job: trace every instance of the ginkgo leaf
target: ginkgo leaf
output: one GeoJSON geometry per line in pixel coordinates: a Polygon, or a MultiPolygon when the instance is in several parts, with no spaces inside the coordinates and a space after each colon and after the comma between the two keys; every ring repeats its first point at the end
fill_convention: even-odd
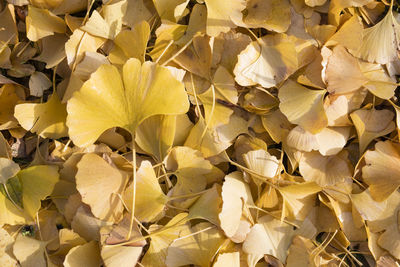
{"type": "Polygon", "coordinates": [[[366,88],[373,94],[378,97],[384,99],[389,99],[394,96],[394,92],[397,87],[396,81],[393,77],[389,76],[387,72],[382,65],[378,64],[374,64],[366,62],[362,62],[360,65],[363,73],[366,78],[368,78],[368,82],[363,86],[366,88]]]}
{"type": "Polygon", "coordinates": [[[273,178],[278,175],[279,163],[278,159],[274,156],[270,155],[267,151],[263,150],[254,150],[247,153],[243,155],[244,162],[245,162],[247,167],[259,175],[251,175],[254,181],[257,185],[261,185],[262,180],[266,179],[273,178]]]}
{"type": "MultiPolygon", "coordinates": [[[[168,198],[163,192],[160,186],[152,165],[149,161],[142,161],[140,166],[137,172],[137,178],[136,185],[137,187],[135,207],[135,217],[137,217],[139,221],[144,222],[149,222],[153,221],[158,218],[163,211],[168,200],[168,198]]],[[[125,203],[132,203],[132,187],[128,187],[123,196],[125,203]]],[[[131,209],[131,205],[129,208],[131,209]]]]}
{"type": "Polygon", "coordinates": [[[254,205],[253,200],[251,194],[249,185],[243,181],[243,175],[238,172],[228,174],[225,179],[222,189],[222,201],[223,199],[222,209],[219,215],[220,224],[225,233],[229,237],[233,237],[239,228],[244,206],[246,204],[254,205]]]}
{"type": "Polygon", "coordinates": [[[11,160],[7,158],[0,157],[0,183],[5,184],[6,184],[8,179],[14,177],[20,170],[20,168],[18,164],[11,160]]]}
{"type": "Polygon", "coordinates": [[[29,219],[27,215],[21,210],[17,207],[7,198],[5,193],[1,192],[0,193],[0,226],[2,226],[6,224],[11,225],[16,225],[23,224],[27,221],[29,221],[29,219]]]}
{"type": "Polygon", "coordinates": [[[144,266],[155,267],[161,266],[165,265],[165,261],[167,256],[167,250],[169,246],[174,240],[178,238],[181,232],[182,231],[187,229],[186,218],[188,214],[186,213],[179,213],[173,218],[164,226],[154,224],[150,226],[149,230],[151,233],[150,240],[150,245],[141,262],[144,266]]]}
{"type": "Polygon", "coordinates": [[[47,266],[45,257],[45,253],[47,242],[38,240],[28,237],[19,234],[17,237],[15,242],[13,246],[13,252],[16,257],[20,263],[21,267],[25,267],[34,266],[43,267],[47,266]]]}
{"type": "Polygon", "coordinates": [[[323,156],[317,152],[304,153],[299,165],[299,169],[305,181],[313,181],[322,187],[330,185],[334,185],[344,181],[347,177],[348,178],[352,177],[352,171],[349,163],[347,157],[347,153],[344,151],[336,155],[332,156],[323,156]]]}
{"type": "Polygon", "coordinates": [[[279,191],[282,196],[284,200],[284,204],[283,213],[290,218],[299,220],[303,221],[309,213],[311,209],[314,205],[316,200],[316,195],[321,189],[318,185],[313,182],[308,183],[304,183],[296,185],[291,185],[284,187],[279,188],[278,192],[279,191]]]}
{"type": "Polygon", "coordinates": [[[67,136],[66,117],[67,117],[66,106],[65,104],[62,104],[57,94],[53,93],[50,97],[46,103],[41,104],[27,103],[23,104],[19,104],[15,106],[15,113],[14,115],[23,128],[32,132],[36,133],[44,138],[51,138],[55,139],[67,136]]]}
{"type": "Polygon", "coordinates": [[[286,31],[291,23],[290,10],[290,5],[288,0],[265,0],[267,1],[259,0],[252,0],[248,1],[246,11],[247,9],[247,14],[243,20],[245,24],[249,27],[254,28],[265,28],[266,30],[273,31],[281,33],[286,31]]]}
{"type": "Polygon", "coordinates": [[[18,39],[18,30],[17,25],[15,19],[15,10],[14,5],[10,4],[7,4],[0,14],[0,28],[5,30],[0,31],[0,41],[6,42],[9,41],[11,45],[17,43],[18,39]]]}
{"type": "Polygon", "coordinates": [[[355,55],[367,61],[374,63],[386,64],[398,58],[397,52],[399,48],[399,44],[400,26],[394,16],[392,11],[393,7],[393,0],[386,16],[382,20],[372,27],[364,29],[362,34],[363,40],[361,45],[355,55]],[[378,39],[380,43],[376,43],[378,39]]]}
{"type": "Polygon", "coordinates": [[[154,5],[161,19],[176,22],[183,16],[185,9],[188,4],[189,0],[175,0],[171,1],[163,0],[154,0],[154,5]]]}
{"type": "Polygon", "coordinates": [[[246,8],[245,1],[241,0],[233,0],[228,3],[222,0],[204,0],[207,7],[207,34],[210,36],[216,36],[222,32],[228,32],[231,28],[235,28],[237,24],[241,24],[242,18],[242,10],[246,8]]]}
{"type": "MultiPolygon", "coordinates": [[[[122,21],[122,16],[118,16],[118,14],[114,14],[110,16],[105,15],[104,19],[95,9],[89,19],[84,26],[81,27],[81,30],[85,31],[91,34],[91,35],[107,39],[114,39],[117,34],[121,31],[122,21]]],[[[111,10],[116,13],[119,12],[123,13],[122,9],[126,8],[126,4],[125,0],[115,4],[105,6],[111,10]]]]}
{"type": "Polygon", "coordinates": [[[147,45],[148,40],[150,36],[150,26],[146,21],[142,21],[144,22],[139,23],[131,30],[124,30],[119,33],[114,40],[114,46],[109,54],[109,58],[112,63],[117,64],[123,64],[130,58],[135,58],[139,59],[143,63],[145,60],[145,56],[147,45]],[[133,47],[132,44],[136,44],[133,47]]]}
{"type": "Polygon", "coordinates": [[[292,123],[300,125],[306,130],[312,133],[317,133],[327,126],[328,121],[323,106],[323,99],[326,92],[325,90],[312,90],[302,86],[294,81],[289,80],[279,89],[279,93],[278,95],[280,102],[279,106],[282,112],[288,119],[292,123]]]}
{"type": "Polygon", "coordinates": [[[63,19],[53,14],[49,11],[45,9],[37,8],[29,4],[28,9],[28,16],[26,17],[26,21],[27,35],[28,39],[32,41],[36,41],[44,37],[52,35],[55,33],[65,33],[66,29],[66,25],[63,19]]]}
{"type": "Polygon", "coordinates": [[[38,165],[29,167],[20,171],[17,175],[22,186],[22,202],[24,209],[32,218],[36,218],[36,214],[39,210],[41,206],[41,200],[43,200],[50,195],[59,179],[58,168],[57,166],[45,165],[38,165]]]}
{"type": "Polygon", "coordinates": [[[103,38],[91,35],[79,29],[75,29],[69,39],[65,44],[65,51],[67,58],[68,64],[71,66],[80,62],[83,57],[85,52],[96,52],[99,47],[105,42],[103,38]]]}
{"type": "Polygon", "coordinates": [[[16,120],[14,116],[14,108],[19,102],[23,100],[23,94],[21,95],[19,86],[12,84],[4,84],[0,89],[0,125],[2,129],[6,128],[11,127],[11,128],[16,126],[16,120]]]}
{"type": "Polygon", "coordinates": [[[12,252],[12,246],[15,242],[14,237],[11,236],[5,229],[1,228],[0,231],[0,265],[5,266],[14,267],[18,267],[19,265],[16,258],[14,256],[12,252]]]}
{"type": "Polygon", "coordinates": [[[123,67],[122,76],[116,67],[109,65],[102,65],[82,87],[79,91],[75,92],[72,98],[68,101],[67,108],[68,113],[67,122],[70,136],[74,143],[80,146],[87,146],[95,142],[98,137],[106,130],[113,127],[119,127],[127,129],[132,135],[136,130],[137,126],[145,119],[151,116],[161,114],[169,115],[185,113],[189,107],[189,103],[183,85],[174,78],[172,76],[169,70],[150,62],[145,62],[142,66],[138,59],[131,58],[123,67]]]}
{"type": "Polygon", "coordinates": [[[380,202],[386,199],[394,191],[400,186],[400,173],[398,170],[397,165],[400,161],[400,151],[398,145],[390,142],[389,140],[385,142],[380,142],[376,143],[374,151],[367,151],[364,157],[367,165],[362,168],[362,174],[363,178],[369,186],[370,193],[373,199],[380,202]]]}
{"type": "Polygon", "coordinates": [[[388,109],[378,110],[374,108],[369,110],[365,109],[361,109],[357,110],[350,114],[352,120],[357,131],[359,142],[360,154],[364,152],[364,151],[372,140],[380,136],[385,135],[391,132],[395,129],[395,123],[392,121],[394,117],[394,113],[388,109]]]}
{"type": "Polygon", "coordinates": [[[350,53],[354,54],[360,47],[362,43],[362,33],[363,27],[362,23],[360,19],[357,15],[354,15],[344,23],[340,28],[325,44],[327,46],[336,45],[340,45],[346,47],[350,53]]]}
{"type": "Polygon", "coordinates": [[[138,127],[136,133],[136,142],[141,149],[153,156],[159,163],[164,159],[172,145],[182,145],[193,125],[185,114],[181,115],[158,115],[145,119],[138,127]]]}
{"type": "Polygon", "coordinates": [[[248,254],[261,255],[268,254],[278,258],[281,262],[285,262],[287,255],[287,251],[291,243],[294,233],[293,227],[275,218],[270,215],[266,215],[258,219],[258,223],[252,227],[243,244],[243,251],[248,254]]]}
{"type": "Polygon", "coordinates": [[[275,86],[286,79],[297,70],[298,64],[298,59],[295,45],[286,35],[280,34],[275,35],[267,35],[264,37],[250,43],[238,56],[238,62],[235,67],[234,72],[236,82],[243,86],[250,86],[260,84],[261,86],[269,88],[275,86]]]}
{"type": "MultiPolygon", "coordinates": [[[[205,160],[200,152],[191,148],[182,146],[183,147],[175,147],[165,159],[164,162],[167,169],[173,171],[176,176],[177,176],[178,180],[171,193],[171,196],[185,195],[203,191],[206,187],[207,181],[205,175],[211,172],[212,166],[208,160],[205,160]]],[[[196,199],[190,198],[185,200],[176,200],[172,203],[184,207],[189,207],[194,201],[196,199]]]]}
{"type": "Polygon", "coordinates": [[[312,241],[303,237],[299,236],[295,236],[292,243],[289,248],[287,260],[286,262],[288,267],[305,266],[318,266],[317,263],[318,255],[313,256],[313,253],[317,248],[312,241]]]}
{"type": "Polygon", "coordinates": [[[376,244],[382,248],[387,250],[394,256],[398,259],[400,256],[400,245],[399,240],[400,236],[398,216],[399,211],[400,207],[400,197],[399,192],[395,191],[387,200],[387,205],[385,209],[378,219],[372,221],[368,221],[369,230],[373,233],[381,233],[378,237],[377,235],[376,244]]]}
{"type": "Polygon", "coordinates": [[[327,66],[326,71],[327,89],[330,94],[346,94],[357,90],[369,81],[363,74],[359,65],[358,60],[348,53],[344,47],[339,45],[333,49],[333,54],[329,57],[327,66]]]}
{"type": "Polygon", "coordinates": [[[98,243],[94,241],[89,241],[91,242],[81,245],[79,245],[71,249],[66,256],[63,265],[66,267],[75,267],[82,266],[93,267],[97,267],[101,265],[100,251],[98,243]]]}
{"type": "Polygon", "coordinates": [[[90,153],[84,155],[77,165],[78,170],[76,174],[76,187],[82,197],[82,201],[90,206],[92,213],[98,218],[102,220],[115,222],[121,220],[123,209],[123,205],[118,194],[122,194],[125,185],[127,181],[127,175],[121,172],[117,169],[109,165],[106,161],[96,154],[90,153]],[[99,190],[102,194],[103,197],[99,198],[99,190]]]}
{"type": "Polygon", "coordinates": [[[190,228],[187,228],[181,231],[180,238],[174,240],[168,248],[166,260],[165,262],[168,267],[175,267],[192,264],[204,267],[210,266],[212,260],[225,239],[222,233],[216,227],[209,223],[202,222],[190,228]]]}
{"type": "Polygon", "coordinates": [[[221,186],[215,184],[214,186],[201,195],[199,199],[190,207],[189,211],[188,220],[197,219],[203,219],[208,221],[215,225],[220,225],[218,217],[221,209],[222,204],[221,191],[221,186]],[[208,209],[204,209],[205,206],[208,209]]]}
{"type": "Polygon", "coordinates": [[[240,253],[238,252],[233,252],[229,253],[223,253],[219,254],[217,259],[213,266],[214,267],[223,267],[227,266],[236,267],[240,267],[240,253]]]}
{"type": "MultiPolygon", "coordinates": [[[[135,266],[141,254],[143,249],[142,247],[123,246],[120,246],[116,247],[103,247],[101,250],[101,256],[106,266],[114,267],[127,266],[135,266]]],[[[81,261],[79,261],[79,264],[81,264],[81,261]]]]}
{"type": "MultiPolygon", "coordinates": [[[[354,206],[360,214],[361,216],[364,220],[373,221],[379,218],[384,211],[386,207],[387,203],[387,200],[386,200],[379,202],[375,201],[372,197],[369,189],[366,190],[358,194],[352,194],[351,197],[352,202],[354,206]]],[[[365,169],[364,177],[365,179],[365,173],[368,178],[369,173],[370,175],[368,168],[364,168],[367,166],[363,167],[363,172],[365,169]]],[[[370,164],[370,160],[369,163],[367,164],[370,164]]]]}
{"type": "Polygon", "coordinates": [[[50,88],[52,84],[48,78],[44,73],[40,72],[36,72],[32,74],[29,80],[29,85],[30,93],[31,95],[40,97],[43,96],[43,92],[49,88],[50,88]]]}

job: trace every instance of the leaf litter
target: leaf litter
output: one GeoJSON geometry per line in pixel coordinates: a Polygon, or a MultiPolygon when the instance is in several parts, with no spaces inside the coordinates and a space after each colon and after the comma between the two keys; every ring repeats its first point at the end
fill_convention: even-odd
{"type": "Polygon", "coordinates": [[[170,0],[46,0],[2,0],[0,7],[0,266],[89,266],[169,266],[250,266],[399,266],[400,258],[400,196],[399,93],[397,89],[400,72],[400,2],[392,0],[170,0]]]}

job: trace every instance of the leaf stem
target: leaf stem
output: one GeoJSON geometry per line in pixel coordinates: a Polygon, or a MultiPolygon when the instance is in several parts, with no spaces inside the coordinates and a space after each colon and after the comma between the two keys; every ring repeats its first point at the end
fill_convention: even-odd
{"type": "Polygon", "coordinates": [[[135,136],[135,132],[133,132],[132,135],[132,142],[131,146],[132,154],[132,165],[133,171],[132,169],[133,176],[132,187],[133,185],[132,200],[132,205],[131,212],[130,225],[128,233],[126,239],[129,240],[131,236],[134,219],[135,204],[136,192],[136,153],[135,136]]]}

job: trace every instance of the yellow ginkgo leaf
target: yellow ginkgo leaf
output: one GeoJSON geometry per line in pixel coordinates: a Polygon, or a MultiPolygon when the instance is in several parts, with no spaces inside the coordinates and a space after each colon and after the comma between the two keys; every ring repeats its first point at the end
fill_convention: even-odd
{"type": "Polygon", "coordinates": [[[327,126],[327,117],[323,105],[323,99],[326,92],[325,90],[312,90],[302,86],[294,81],[288,80],[279,90],[278,96],[280,101],[279,108],[280,106],[281,111],[288,119],[292,123],[300,125],[306,130],[312,133],[317,133],[327,126]]]}
{"type": "Polygon", "coordinates": [[[8,179],[14,177],[20,170],[20,168],[18,164],[11,160],[7,158],[0,157],[0,183],[5,184],[6,184],[8,179]]]}
{"type": "Polygon", "coordinates": [[[23,100],[24,95],[20,93],[21,88],[17,85],[11,84],[4,84],[0,89],[0,125],[1,129],[13,128],[13,127],[17,126],[16,120],[14,116],[14,111],[15,107],[19,102],[23,100]]]}
{"type": "MultiPolygon", "coordinates": [[[[135,216],[139,221],[144,222],[150,222],[156,220],[163,211],[168,200],[168,198],[163,192],[160,186],[152,165],[149,161],[142,161],[140,166],[137,172],[137,189],[135,207],[135,216]]],[[[124,198],[125,203],[128,203],[128,208],[130,203],[132,203],[132,187],[127,187],[129,188],[125,191],[124,198]]]]}
{"type": "Polygon", "coordinates": [[[244,0],[233,0],[228,3],[222,0],[204,0],[207,7],[207,34],[214,37],[218,35],[222,32],[226,33],[232,28],[236,28],[236,25],[240,25],[242,21],[242,10],[245,10],[246,5],[244,0]]]}
{"type": "Polygon", "coordinates": [[[42,72],[34,72],[31,76],[29,80],[29,84],[30,94],[33,96],[41,97],[43,96],[43,92],[52,86],[52,84],[51,82],[46,75],[42,72]]]}
{"type": "MultiPolygon", "coordinates": [[[[379,202],[375,201],[372,197],[369,189],[368,189],[358,194],[352,194],[351,197],[352,202],[355,208],[360,214],[364,220],[373,221],[379,218],[386,208],[387,204],[387,200],[379,202]]],[[[369,165],[369,169],[363,166],[364,179],[366,174],[368,176],[371,165],[369,165]],[[365,168],[365,172],[364,171],[365,168]]],[[[368,154],[370,152],[370,151],[366,153],[368,154]]],[[[370,157],[370,153],[368,156],[370,157]]],[[[371,163],[369,160],[369,164],[371,163]]]]}
{"type": "Polygon", "coordinates": [[[240,253],[238,252],[232,252],[228,253],[223,253],[219,254],[217,259],[213,266],[214,267],[223,267],[227,266],[236,267],[240,267],[240,253]]]}
{"type": "Polygon", "coordinates": [[[254,205],[249,186],[243,179],[243,175],[239,172],[234,172],[225,176],[225,180],[222,187],[222,201],[223,199],[222,209],[219,215],[220,225],[227,237],[233,237],[236,233],[240,226],[240,222],[245,204],[254,205]]]}
{"type": "Polygon", "coordinates": [[[330,94],[345,94],[350,93],[358,89],[368,82],[368,79],[362,73],[359,65],[358,60],[348,53],[344,47],[339,45],[333,49],[333,54],[329,57],[328,62],[326,69],[326,73],[327,89],[330,94]]]}
{"type": "Polygon", "coordinates": [[[0,193],[0,226],[2,226],[6,224],[11,225],[17,225],[26,223],[29,219],[24,212],[16,207],[16,205],[8,199],[5,193],[1,192],[0,193]]]}
{"type": "Polygon", "coordinates": [[[302,221],[306,218],[310,211],[314,207],[316,200],[316,193],[322,190],[315,182],[311,182],[295,185],[291,185],[284,187],[279,188],[278,192],[279,191],[283,198],[284,204],[283,213],[291,219],[296,219],[302,221]]]}
{"type": "Polygon", "coordinates": [[[209,125],[209,127],[214,128],[219,125],[228,123],[231,115],[233,114],[233,109],[222,104],[218,101],[224,101],[229,103],[236,104],[238,100],[237,91],[235,84],[234,79],[230,73],[223,67],[219,67],[216,72],[211,86],[207,91],[203,93],[198,95],[198,97],[202,103],[204,107],[205,113],[205,118],[209,125]]]}
{"type": "Polygon", "coordinates": [[[355,55],[365,60],[373,63],[386,64],[398,58],[397,52],[399,48],[399,44],[400,26],[395,18],[393,14],[393,0],[387,14],[382,20],[372,27],[364,29],[362,33],[363,39],[362,43],[355,55]],[[379,41],[377,44],[377,39],[379,41]]]}
{"type": "MultiPolygon", "coordinates": [[[[131,266],[135,266],[141,254],[143,249],[141,246],[137,247],[129,246],[108,246],[106,247],[102,247],[101,252],[101,256],[105,265],[110,267],[131,266]]],[[[78,263],[81,264],[81,261],[78,263]]]]}
{"type": "Polygon", "coordinates": [[[400,173],[397,167],[400,162],[400,146],[389,141],[381,142],[376,143],[374,151],[367,151],[364,157],[367,165],[362,168],[362,174],[363,178],[369,186],[370,193],[373,199],[377,201],[382,201],[388,198],[390,194],[400,186],[400,173]]]}
{"type": "Polygon", "coordinates": [[[136,142],[142,150],[153,156],[159,163],[164,159],[172,145],[182,145],[193,125],[185,113],[180,115],[159,115],[150,117],[138,126],[136,133],[136,142]]]}
{"type": "Polygon", "coordinates": [[[66,56],[65,47],[65,43],[67,42],[68,38],[68,37],[63,34],[54,34],[56,35],[49,36],[42,39],[41,40],[42,47],[41,52],[42,53],[34,58],[34,59],[46,63],[46,68],[48,69],[52,68],[60,63],[66,56]]]}
{"type": "Polygon", "coordinates": [[[76,267],[83,266],[92,267],[96,267],[100,266],[101,262],[100,251],[98,243],[94,241],[89,241],[91,242],[81,245],[79,245],[71,249],[66,256],[63,265],[66,267],[76,267]]]}
{"type": "Polygon", "coordinates": [[[390,252],[396,259],[400,258],[400,242],[399,244],[400,235],[398,215],[400,210],[400,196],[399,192],[395,191],[387,200],[387,206],[381,214],[378,219],[372,221],[368,221],[368,225],[370,232],[378,234],[377,238],[375,239],[376,245],[390,252]]]}
{"type": "Polygon", "coordinates": [[[85,31],[91,34],[91,35],[107,39],[114,39],[119,32],[121,31],[122,27],[122,23],[123,15],[127,8],[127,1],[122,1],[113,3],[103,6],[102,12],[103,16],[95,9],[87,21],[85,25],[81,27],[81,30],[85,31]]]}
{"type": "Polygon", "coordinates": [[[14,256],[12,252],[12,247],[15,241],[14,237],[12,237],[4,228],[0,228],[0,264],[1,266],[14,267],[18,267],[19,265],[16,258],[14,256]]]}
{"type": "Polygon", "coordinates": [[[362,154],[372,140],[376,138],[391,133],[395,128],[395,123],[392,121],[394,117],[394,113],[388,109],[378,110],[373,108],[369,110],[365,109],[361,109],[357,110],[350,114],[352,120],[357,131],[359,142],[359,146],[360,154],[362,154]]]}
{"type": "Polygon", "coordinates": [[[56,139],[62,137],[68,136],[68,130],[65,123],[67,115],[66,109],[66,105],[62,104],[57,94],[53,93],[47,102],[42,104],[27,103],[23,104],[19,104],[15,106],[15,112],[14,116],[16,117],[23,128],[29,131],[36,133],[40,136],[44,138],[51,138],[56,139]]]}
{"type": "Polygon", "coordinates": [[[220,224],[218,216],[222,205],[221,190],[221,186],[215,183],[214,186],[201,195],[197,201],[190,207],[189,211],[188,220],[199,219],[203,219],[208,221],[213,224],[218,226],[220,224]],[[207,206],[207,209],[203,208],[207,206]]]}
{"type": "Polygon", "coordinates": [[[233,140],[242,133],[247,133],[247,124],[245,120],[239,116],[232,114],[230,118],[229,123],[217,126],[214,129],[205,127],[207,126],[205,120],[201,118],[199,120],[191,130],[184,144],[184,145],[192,148],[197,149],[202,152],[205,157],[210,157],[218,154],[222,152],[227,148],[232,145],[233,140]]]}
{"type": "Polygon", "coordinates": [[[2,11],[0,14],[0,29],[5,29],[1,31],[0,32],[0,42],[10,42],[10,44],[14,44],[17,43],[18,39],[18,32],[17,25],[15,19],[15,12],[14,5],[10,4],[8,4],[2,11]]]}
{"type": "Polygon", "coordinates": [[[127,182],[127,175],[114,167],[110,166],[106,161],[99,156],[93,153],[89,153],[84,155],[77,165],[78,170],[76,174],[76,187],[82,197],[82,201],[90,206],[92,213],[98,218],[105,221],[117,222],[122,218],[123,206],[121,199],[117,194],[122,194],[124,188],[127,182]],[[100,191],[103,197],[99,198],[99,193],[100,191]]]}
{"type": "Polygon", "coordinates": [[[188,4],[189,0],[154,0],[154,5],[161,19],[166,20],[168,20],[172,22],[176,22],[184,15],[185,9],[188,4]]]}
{"type": "Polygon", "coordinates": [[[277,34],[275,35],[268,35],[249,44],[238,56],[238,61],[234,70],[235,78],[236,82],[243,86],[249,86],[259,84],[264,87],[269,88],[275,86],[286,79],[298,69],[298,59],[295,45],[285,34],[277,34]]]}
{"type": "Polygon", "coordinates": [[[28,39],[32,41],[36,41],[44,37],[52,35],[55,33],[66,33],[66,25],[63,19],[53,14],[46,9],[37,8],[29,4],[28,9],[28,16],[26,17],[26,21],[27,35],[28,39]]]}
{"type": "Polygon", "coordinates": [[[299,170],[305,181],[312,181],[316,182],[319,186],[324,187],[337,184],[343,182],[347,178],[352,177],[352,171],[350,163],[347,158],[347,154],[346,151],[342,151],[342,152],[336,155],[332,156],[322,156],[319,152],[314,152],[304,153],[300,162],[299,166],[299,170]]]}
{"type": "Polygon", "coordinates": [[[58,168],[57,166],[47,165],[38,165],[29,167],[20,171],[17,175],[22,186],[22,202],[24,209],[32,218],[36,218],[36,215],[39,210],[41,206],[41,200],[43,200],[50,195],[59,179],[58,168]]]}
{"type": "MultiPolygon", "coordinates": [[[[206,188],[207,180],[205,175],[211,172],[212,168],[211,163],[203,158],[201,152],[187,147],[182,146],[180,147],[174,147],[164,161],[166,168],[174,172],[178,179],[177,183],[172,190],[171,195],[174,196],[185,195],[200,192],[206,188]]],[[[195,201],[195,199],[191,198],[184,200],[175,200],[173,203],[182,207],[187,207],[195,201]]]]}
{"type": "Polygon", "coordinates": [[[165,266],[165,261],[167,254],[167,250],[169,246],[174,240],[178,238],[182,230],[184,230],[188,228],[187,222],[186,218],[188,214],[186,213],[180,213],[173,217],[163,228],[161,225],[153,224],[148,228],[151,234],[150,239],[151,239],[149,248],[142,259],[141,262],[144,266],[153,267],[165,266]]]}
{"type": "Polygon", "coordinates": [[[357,15],[354,15],[344,23],[340,28],[325,44],[325,46],[338,45],[338,44],[347,48],[350,53],[354,54],[358,50],[361,45],[362,41],[362,32],[363,28],[362,23],[360,19],[357,15]]]}
{"type": "Polygon", "coordinates": [[[85,52],[96,52],[99,47],[105,42],[105,39],[100,37],[94,36],[90,34],[79,29],[75,29],[69,39],[65,44],[65,53],[67,57],[68,64],[71,66],[80,62],[84,56],[85,52]]]}
{"type": "Polygon", "coordinates": [[[255,184],[260,185],[264,182],[262,181],[271,178],[273,178],[280,173],[278,173],[280,163],[276,157],[269,154],[267,151],[261,149],[259,150],[250,151],[242,156],[247,167],[258,174],[256,175],[251,175],[255,184]]]}
{"type": "Polygon", "coordinates": [[[143,63],[145,60],[145,56],[147,45],[150,35],[150,25],[145,21],[140,22],[131,30],[124,30],[119,33],[114,40],[114,46],[109,55],[109,60],[114,64],[123,64],[130,58],[135,58],[139,59],[143,63]]]}
{"type": "Polygon", "coordinates": [[[243,21],[248,27],[255,28],[265,28],[266,30],[273,31],[281,33],[287,30],[291,22],[291,18],[290,5],[288,0],[252,0],[247,2],[247,14],[243,21]]]}
{"type": "Polygon", "coordinates": [[[34,266],[43,267],[47,266],[45,257],[45,253],[47,242],[38,240],[19,234],[17,237],[15,242],[13,246],[13,252],[16,257],[20,263],[21,267],[25,267],[34,266]]]}
{"type": "Polygon", "coordinates": [[[288,255],[286,262],[288,267],[307,266],[320,266],[319,262],[320,256],[314,255],[313,251],[316,251],[317,247],[315,245],[312,240],[297,235],[293,239],[292,243],[289,248],[288,255]]]}
{"type": "Polygon", "coordinates": [[[134,135],[137,127],[143,120],[151,116],[161,114],[169,115],[185,113],[189,109],[189,104],[183,84],[176,80],[172,75],[169,70],[154,63],[146,62],[142,65],[138,59],[131,58],[127,61],[123,67],[122,76],[116,67],[109,65],[102,65],[82,87],[79,91],[75,92],[72,98],[68,101],[67,108],[68,114],[67,121],[70,137],[77,146],[87,146],[95,142],[100,135],[106,130],[113,127],[120,127],[125,129],[134,135]]]}
{"type": "Polygon", "coordinates": [[[209,267],[218,250],[225,240],[225,238],[221,231],[217,229],[217,227],[209,223],[203,222],[189,228],[187,228],[181,231],[180,238],[175,239],[168,248],[165,264],[169,267],[176,267],[193,264],[202,267],[209,267]]]}
{"type": "Polygon", "coordinates": [[[266,215],[258,219],[258,223],[252,227],[243,244],[243,251],[248,254],[258,255],[262,255],[266,254],[271,255],[277,258],[282,262],[286,262],[287,251],[291,243],[294,233],[293,227],[290,225],[275,218],[270,215],[266,215]]]}
{"type": "Polygon", "coordinates": [[[393,97],[397,87],[396,78],[389,76],[387,72],[384,67],[380,64],[375,64],[367,62],[362,62],[360,65],[362,71],[364,75],[369,81],[364,85],[371,93],[380,98],[385,99],[389,99],[393,97]]]}

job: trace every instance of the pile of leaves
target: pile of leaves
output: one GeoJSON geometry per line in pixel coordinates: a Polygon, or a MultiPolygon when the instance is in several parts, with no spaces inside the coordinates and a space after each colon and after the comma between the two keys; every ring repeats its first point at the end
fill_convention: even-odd
{"type": "Polygon", "coordinates": [[[0,0],[0,266],[64,266],[68,267],[185,266],[250,266],[397,266],[400,259],[400,146],[399,142],[400,108],[396,91],[400,69],[399,51],[400,47],[399,3],[395,1],[356,0],[139,0],[0,0]]]}

